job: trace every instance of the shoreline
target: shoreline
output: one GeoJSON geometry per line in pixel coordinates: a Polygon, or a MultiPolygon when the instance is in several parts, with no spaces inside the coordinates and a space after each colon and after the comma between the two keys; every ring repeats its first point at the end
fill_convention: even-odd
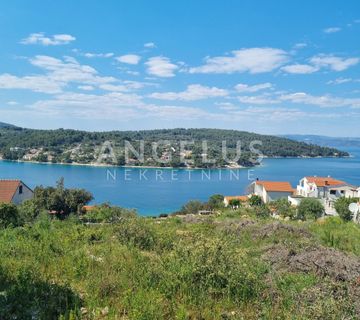
{"type": "Polygon", "coordinates": [[[193,167],[171,167],[149,166],[134,166],[136,165],[129,166],[127,165],[123,166],[107,164],[100,164],[92,163],[88,164],[76,163],[75,162],[71,163],[61,163],[41,162],[37,161],[15,160],[10,160],[1,158],[0,161],[5,162],[28,163],[35,164],[50,165],[73,166],[79,166],[99,168],[122,168],[127,169],[125,168],[134,169],[134,168],[141,169],[160,169],[175,170],[173,169],[180,170],[214,170],[225,169],[223,170],[230,169],[228,170],[235,169],[247,169],[256,167],[257,165],[250,167],[240,166],[242,165],[236,166],[207,168],[193,167]]]}
{"type": "MultiPolygon", "coordinates": [[[[245,166],[237,165],[239,166],[217,167],[210,168],[192,167],[175,167],[147,166],[125,165],[123,166],[107,164],[97,163],[78,163],[74,162],[70,163],[57,163],[47,162],[20,160],[12,160],[0,158],[0,161],[7,162],[28,163],[35,164],[50,165],[73,166],[79,166],[99,168],[128,168],[132,169],[136,168],[141,169],[160,169],[175,170],[217,170],[224,169],[222,170],[243,169],[249,169],[258,167],[262,165],[261,161],[259,164],[252,166],[245,166]]],[[[278,156],[274,157],[263,156],[263,159],[325,159],[334,159],[338,158],[340,159],[355,158],[350,153],[349,156],[338,157],[334,156],[323,157],[319,156],[313,157],[306,156],[288,157],[282,157],[278,156]]]]}

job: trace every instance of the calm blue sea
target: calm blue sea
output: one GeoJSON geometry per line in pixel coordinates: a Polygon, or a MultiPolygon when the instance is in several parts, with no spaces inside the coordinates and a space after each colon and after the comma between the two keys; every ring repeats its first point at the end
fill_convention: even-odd
{"type": "Polygon", "coordinates": [[[243,194],[252,179],[275,180],[282,180],[289,181],[295,187],[299,179],[305,175],[332,176],[360,186],[360,147],[346,150],[352,154],[351,158],[338,159],[332,158],[300,159],[265,159],[260,167],[250,169],[228,170],[177,170],[165,169],[161,170],[133,168],[111,168],[46,164],[21,163],[4,161],[0,161],[0,178],[21,179],[32,188],[38,185],[54,185],[59,178],[64,177],[66,187],[84,188],[92,192],[95,198],[94,203],[109,202],[116,205],[131,208],[136,208],[141,215],[153,215],[178,210],[183,204],[192,199],[205,200],[213,194],[218,193],[225,195],[236,195],[243,194]]]}

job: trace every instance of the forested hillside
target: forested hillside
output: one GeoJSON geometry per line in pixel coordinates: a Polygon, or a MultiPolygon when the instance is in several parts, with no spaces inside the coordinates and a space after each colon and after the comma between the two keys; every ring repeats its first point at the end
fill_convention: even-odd
{"type": "Polygon", "coordinates": [[[38,130],[13,127],[0,128],[0,153],[4,159],[15,160],[27,160],[58,163],[82,163],[87,164],[95,162],[103,148],[103,143],[108,140],[114,151],[115,157],[104,157],[104,161],[109,164],[120,165],[139,165],[183,167],[222,167],[238,165],[247,166],[257,165],[258,153],[250,151],[251,142],[258,141],[253,147],[262,152],[265,157],[343,157],[349,154],[333,148],[328,148],[275,136],[263,135],[241,131],[213,129],[172,129],[137,131],[125,131],[91,132],[59,129],[55,130],[38,130]],[[144,161],[139,161],[135,156],[126,163],[124,153],[125,141],[129,141],[136,150],[140,150],[140,140],[145,142],[144,153],[144,161]],[[153,142],[161,142],[156,151],[156,156],[164,162],[160,163],[154,157],[152,146],[153,142]],[[234,161],[238,141],[241,141],[241,158],[234,161]],[[226,140],[227,154],[227,160],[222,155],[222,142],[226,140]],[[214,159],[213,163],[202,163],[204,154],[210,159],[214,159]],[[181,155],[180,141],[188,142],[181,155]],[[204,150],[203,143],[206,139],[208,148],[204,150]]]}

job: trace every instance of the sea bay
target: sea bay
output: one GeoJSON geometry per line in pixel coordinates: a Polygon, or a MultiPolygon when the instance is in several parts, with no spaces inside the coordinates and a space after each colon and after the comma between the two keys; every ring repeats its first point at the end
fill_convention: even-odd
{"type": "Polygon", "coordinates": [[[176,211],[185,203],[190,200],[207,200],[209,196],[217,193],[225,195],[236,195],[245,194],[248,185],[255,179],[267,180],[288,181],[295,187],[300,178],[311,175],[325,176],[329,175],[356,185],[360,185],[360,148],[346,148],[352,157],[347,158],[305,158],[264,159],[261,165],[253,168],[235,169],[224,169],[202,170],[139,168],[107,167],[82,166],[53,164],[45,164],[21,162],[0,161],[0,179],[21,179],[31,188],[40,185],[49,186],[54,184],[63,176],[66,187],[87,189],[94,194],[94,203],[108,202],[114,205],[137,209],[140,215],[154,215],[176,211]]]}

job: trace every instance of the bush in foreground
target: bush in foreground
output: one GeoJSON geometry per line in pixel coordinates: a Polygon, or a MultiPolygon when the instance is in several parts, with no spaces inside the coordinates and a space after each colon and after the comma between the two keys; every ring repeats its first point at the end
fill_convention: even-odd
{"type": "Polygon", "coordinates": [[[104,205],[94,207],[91,211],[85,214],[82,218],[83,221],[95,223],[119,223],[122,219],[126,219],[132,217],[136,217],[136,211],[123,208],[119,207],[110,207],[109,205],[103,204],[104,205]]]}
{"type": "Polygon", "coordinates": [[[347,221],[351,221],[353,216],[352,215],[351,211],[349,210],[349,206],[351,203],[355,203],[359,201],[359,198],[348,198],[342,197],[338,199],[337,199],[334,206],[338,214],[343,220],[347,221]]]}
{"type": "Polygon", "coordinates": [[[312,219],[316,219],[321,217],[325,214],[325,210],[323,206],[320,202],[320,201],[314,198],[303,198],[298,207],[298,218],[302,219],[303,220],[312,219]]]}
{"type": "Polygon", "coordinates": [[[0,229],[5,228],[11,226],[15,227],[21,225],[21,220],[19,216],[18,209],[14,204],[0,203],[0,229]]]}

